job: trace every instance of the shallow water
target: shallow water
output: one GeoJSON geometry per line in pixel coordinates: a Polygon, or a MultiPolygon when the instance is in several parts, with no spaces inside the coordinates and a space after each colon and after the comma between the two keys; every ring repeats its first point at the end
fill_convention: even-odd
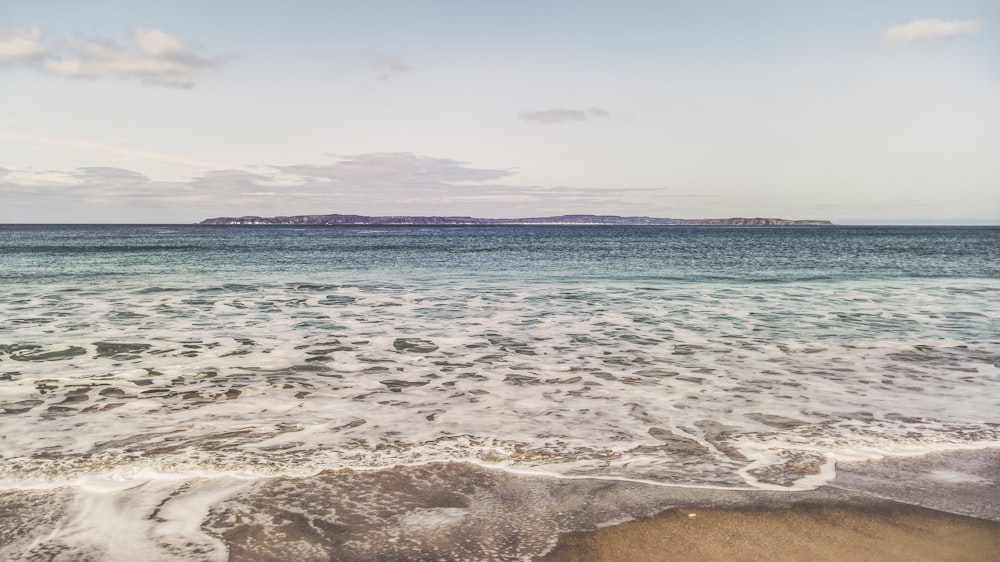
{"type": "Polygon", "coordinates": [[[536,474],[622,479],[704,488],[796,490],[813,488],[833,478],[835,462],[1000,445],[1000,230],[987,228],[654,228],[524,227],[486,228],[360,227],[0,226],[0,487],[11,489],[132,485],[158,489],[156,482],[209,477],[212,502],[260,477],[295,477],[342,469],[387,469],[404,464],[465,460],[536,474]]]}

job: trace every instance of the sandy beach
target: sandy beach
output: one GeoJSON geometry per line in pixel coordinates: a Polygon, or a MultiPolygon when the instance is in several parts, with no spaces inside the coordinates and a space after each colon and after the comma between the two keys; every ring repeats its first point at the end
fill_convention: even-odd
{"type": "Polygon", "coordinates": [[[176,559],[264,561],[296,559],[301,561],[494,560],[498,561],[663,560],[995,560],[1000,547],[999,449],[986,449],[843,464],[835,480],[812,491],[734,490],[668,486],[617,480],[557,478],[518,474],[468,463],[434,463],[373,471],[330,471],[302,478],[282,477],[249,481],[215,478],[155,482],[120,490],[89,491],[74,487],[0,491],[0,558],[15,560],[52,559],[176,559]],[[124,533],[109,534],[110,529],[129,529],[124,533]]]}
{"type": "Polygon", "coordinates": [[[673,509],[654,517],[589,532],[570,533],[561,537],[555,550],[537,560],[546,562],[581,561],[746,560],[797,561],[939,561],[944,560],[983,561],[996,560],[1000,547],[1000,523],[896,503],[865,506],[835,505],[802,505],[785,508],[761,509],[673,509]]]}
{"type": "Polygon", "coordinates": [[[538,560],[557,561],[767,560],[976,561],[996,560],[1000,545],[1000,488],[996,480],[1000,463],[1000,449],[984,449],[906,457],[889,457],[876,461],[839,464],[836,480],[818,490],[784,496],[759,496],[755,505],[731,507],[678,507],[650,517],[592,531],[562,534],[556,548],[538,560]]]}

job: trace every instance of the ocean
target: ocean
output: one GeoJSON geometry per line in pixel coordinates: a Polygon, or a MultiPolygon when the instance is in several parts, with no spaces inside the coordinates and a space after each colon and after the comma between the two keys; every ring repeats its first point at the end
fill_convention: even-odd
{"type": "MultiPolygon", "coordinates": [[[[484,499],[479,470],[518,480],[521,513],[540,487],[587,481],[696,490],[790,493],[823,487],[836,477],[838,464],[1000,447],[1000,227],[692,227],[518,226],[486,227],[362,226],[4,225],[0,230],[0,501],[8,520],[0,525],[0,556],[10,559],[226,559],[234,546],[273,536],[247,552],[295,553],[301,559],[328,559],[336,545],[341,559],[372,559],[376,549],[468,519],[472,498],[499,511],[503,498],[484,499]],[[376,503],[394,523],[396,534],[334,539],[377,518],[376,503]],[[286,499],[299,506],[267,511],[286,499]],[[338,508],[316,508],[336,495],[338,508]],[[382,487],[377,502],[363,491],[382,487]],[[418,488],[426,501],[410,505],[418,488]]],[[[551,546],[554,528],[520,528],[521,543],[478,544],[481,550],[437,552],[438,558],[527,559],[551,546]]],[[[590,526],[638,515],[589,506],[590,526]]]]}

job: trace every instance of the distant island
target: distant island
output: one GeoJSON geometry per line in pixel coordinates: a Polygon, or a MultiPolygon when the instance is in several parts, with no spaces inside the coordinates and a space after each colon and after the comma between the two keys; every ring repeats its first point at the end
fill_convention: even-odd
{"type": "Polygon", "coordinates": [[[201,221],[201,225],[404,225],[467,225],[480,226],[503,225],[600,225],[623,226],[641,225],[712,226],[821,226],[834,224],[826,220],[795,220],[775,218],[763,218],[685,219],[663,218],[640,216],[588,215],[584,214],[543,217],[506,219],[459,216],[376,216],[328,214],[266,217],[252,216],[211,218],[201,221]]]}

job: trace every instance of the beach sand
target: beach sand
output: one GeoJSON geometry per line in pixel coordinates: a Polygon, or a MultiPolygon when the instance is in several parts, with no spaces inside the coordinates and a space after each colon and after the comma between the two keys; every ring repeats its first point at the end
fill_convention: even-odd
{"type": "Polygon", "coordinates": [[[310,476],[257,479],[206,478],[155,481],[105,492],[72,487],[0,491],[0,560],[127,560],[138,559],[267,561],[474,560],[516,561],[789,560],[1000,560],[1000,448],[882,459],[863,463],[840,463],[835,480],[814,490],[731,490],[681,487],[615,480],[555,478],[514,473],[468,463],[435,463],[368,471],[340,470],[310,476]]]}
{"type": "Polygon", "coordinates": [[[302,480],[275,480],[216,508],[206,527],[224,539],[235,559],[279,560],[298,552],[299,559],[378,560],[438,559],[443,560],[651,561],[670,560],[970,560],[1000,560],[1000,449],[986,449],[883,459],[861,463],[841,463],[836,480],[812,491],[698,489],[607,480],[544,478],[517,474],[461,463],[442,463],[372,472],[333,472],[302,480]]]}
{"type": "Polygon", "coordinates": [[[592,531],[562,534],[557,547],[539,560],[550,561],[756,560],[961,561],[1000,561],[1000,449],[981,449],[913,456],[889,457],[873,461],[838,464],[835,481],[814,491],[774,495],[758,494],[752,505],[673,508],[654,516],[592,531]]]}
{"type": "Polygon", "coordinates": [[[994,561],[1000,559],[1000,523],[895,503],[863,506],[841,505],[798,505],[793,507],[764,509],[673,509],[654,517],[589,532],[570,533],[562,536],[556,549],[538,560],[548,562],[577,561],[629,561],[634,562],[671,560],[868,561],[994,561]]]}

